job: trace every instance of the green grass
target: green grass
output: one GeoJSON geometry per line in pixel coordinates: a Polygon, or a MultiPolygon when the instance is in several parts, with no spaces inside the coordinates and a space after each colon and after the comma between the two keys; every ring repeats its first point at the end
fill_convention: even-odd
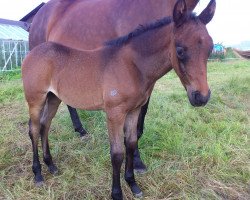
{"type": "MultiPolygon", "coordinates": [[[[187,96],[176,75],[172,72],[162,78],[156,85],[151,100],[145,126],[145,132],[140,142],[141,156],[149,168],[147,174],[135,176],[144,193],[145,199],[191,199],[250,199],[250,144],[249,140],[250,128],[250,61],[236,61],[234,62],[215,62],[209,63],[208,78],[212,92],[211,100],[205,108],[194,108],[189,104],[187,96]]],[[[46,185],[40,189],[33,186],[33,174],[31,169],[32,159],[31,144],[27,132],[28,113],[26,104],[23,96],[20,75],[5,75],[4,79],[0,74],[0,199],[110,199],[111,175],[111,169],[107,131],[105,123],[105,115],[101,112],[91,112],[81,111],[80,116],[91,137],[85,141],[81,141],[78,135],[74,133],[66,106],[62,104],[52,124],[50,135],[50,143],[52,155],[61,173],[54,177],[48,173],[46,168],[43,164],[43,171],[46,185]]],[[[124,199],[132,199],[131,193],[124,180],[122,180],[124,195],[124,199]]]]}
{"type": "Polygon", "coordinates": [[[21,69],[9,72],[1,72],[0,75],[0,81],[12,80],[16,80],[21,78],[21,75],[20,70],[21,69]]]}

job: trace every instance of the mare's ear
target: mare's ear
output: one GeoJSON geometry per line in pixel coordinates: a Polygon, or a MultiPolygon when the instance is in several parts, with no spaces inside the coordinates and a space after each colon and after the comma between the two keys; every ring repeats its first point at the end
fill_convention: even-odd
{"type": "Polygon", "coordinates": [[[185,0],[178,0],[174,7],[173,16],[173,20],[174,22],[177,27],[181,25],[186,21],[187,17],[187,6],[185,0]]]}
{"type": "Polygon", "coordinates": [[[194,10],[197,5],[199,1],[200,0],[186,0],[187,10],[192,12],[194,10]]]}
{"type": "Polygon", "coordinates": [[[198,18],[199,18],[202,23],[206,25],[207,24],[211,21],[214,15],[216,8],[216,2],[215,0],[211,0],[207,7],[205,8],[199,16],[198,18]]]}

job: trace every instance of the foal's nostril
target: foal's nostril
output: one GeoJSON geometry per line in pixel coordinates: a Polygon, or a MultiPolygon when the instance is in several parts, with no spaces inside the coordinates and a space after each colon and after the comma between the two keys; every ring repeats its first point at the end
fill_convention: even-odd
{"type": "Polygon", "coordinates": [[[191,93],[193,94],[192,95],[195,101],[199,101],[201,95],[199,91],[195,91],[191,93]]]}
{"type": "Polygon", "coordinates": [[[200,92],[198,91],[194,91],[193,93],[192,91],[192,96],[195,102],[201,102],[202,100],[202,96],[200,92]]]}

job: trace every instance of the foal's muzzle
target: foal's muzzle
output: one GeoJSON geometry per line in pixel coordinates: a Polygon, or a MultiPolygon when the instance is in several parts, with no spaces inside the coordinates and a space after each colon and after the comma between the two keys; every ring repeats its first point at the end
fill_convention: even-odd
{"type": "Polygon", "coordinates": [[[201,91],[194,91],[188,94],[189,100],[192,106],[196,107],[205,106],[209,100],[211,95],[211,91],[209,90],[207,95],[205,96],[204,96],[199,92],[201,91]]]}

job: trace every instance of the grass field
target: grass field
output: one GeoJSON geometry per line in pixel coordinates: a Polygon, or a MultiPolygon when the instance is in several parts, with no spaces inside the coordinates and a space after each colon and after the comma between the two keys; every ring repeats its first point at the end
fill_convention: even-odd
{"type": "MultiPolygon", "coordinates": [[[[209,64],[208,75],[213,97],[205,108],[193,108],[189,103],[185,92],[176,75],[172,72],[165,76],[157,83],[152,96],[146,121],[144,135],[140,142],[140,147],[143,159],[148,167],[148,172],[143,175],[137,175],[136,179],[144,192],[144,199],[152,200],[161,199],[250,199],[250,144],[249,140],[250,132],[250,61],[235,61],[221,63],[213,62],[209,64]]],[[[50,138],[50,143],[52,155],[60,171],[58,176],[51,176],[43,164],[43,171],[46,185],[40,188],[36,188],[33,183],[31,143],[28,136],[27,124],[28,120],[27,107],[24,100],[19,72],[10,74],[0,74],[0,199],[78,199],[97,200],[110,199],[111,175],[111,169],[107,131],[105,124],[105,115],[101,112],[80,112],[81,118],[91,137],[85,141],[80,140],[78,135],[74,133],[66,106],[62,104],[52,124],[50,138]]],[[[124,195],[124,199],[132,199],[132,195],[124,180],[122,180],[124,195]]]]}

